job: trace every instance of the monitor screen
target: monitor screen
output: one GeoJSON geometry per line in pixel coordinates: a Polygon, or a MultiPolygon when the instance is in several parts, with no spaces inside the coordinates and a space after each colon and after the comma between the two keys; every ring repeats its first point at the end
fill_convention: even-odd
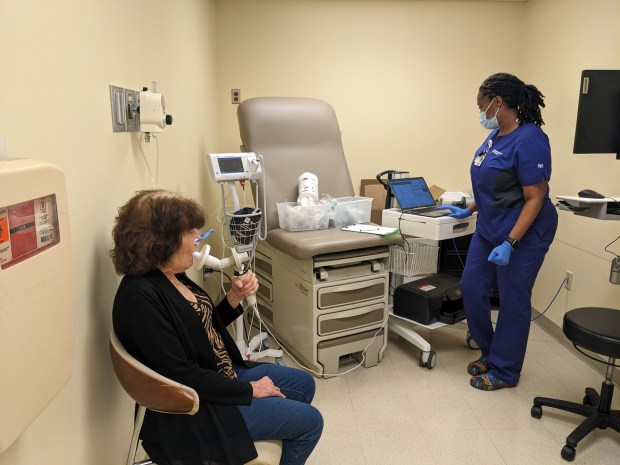
{"type": "Polygon", "coordinates": [[[620,70],[583,70],[581,78],[578,109],[573,153],[577,154],[588,153],[616,153],[616,158],[620,159],[620,70]]]}

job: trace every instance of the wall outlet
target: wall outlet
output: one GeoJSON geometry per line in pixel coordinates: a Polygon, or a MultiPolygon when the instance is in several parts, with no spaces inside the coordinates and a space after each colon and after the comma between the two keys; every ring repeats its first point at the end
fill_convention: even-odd
{"type": "Polygon", "coordinates": [[[212,276],[213,272],[214,274],[214,269],[205,267],[203,267],[203,280],[205,280],[212,276]]]}
{"type": "Polygon", "coordinates": [[[231,103],[234,104],[239,104],[241,101],[240,89],[231,89],[231,103]]]}
{"type": "Polygon", "coordinates": [[[565,277],[565,282],[564,286],[567,290],[571,290],[573,278],[573,273],[567,269],[565,277]]]}

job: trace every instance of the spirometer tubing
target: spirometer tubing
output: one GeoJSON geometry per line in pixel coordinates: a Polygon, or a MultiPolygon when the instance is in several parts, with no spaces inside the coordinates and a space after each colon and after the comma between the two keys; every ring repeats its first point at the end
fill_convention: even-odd
{"type": "Polygon", "coordinates": [[[233,211],[236,212],[240,209],[240,204],[237,192],[235,186],[234,181],[228,181],[229,188],[233,202],[233,211]]]}
{"type": "MultiPolygon", "coordinates": [[[[258,154],[257,155],[260,164],[262,168],[262,187],[263,201],[262,205],[263,213],[262,218],[264,222],[264,236],[260,236],[260,228],[259,231],[259,240],[266,240],[268,231],[267,207],[266,188],[266,169],[264,165],[262,155],[258,154]]],[[[255,199],[258,199],[258,181],[256,184],[256,194],[255,199]]]]}

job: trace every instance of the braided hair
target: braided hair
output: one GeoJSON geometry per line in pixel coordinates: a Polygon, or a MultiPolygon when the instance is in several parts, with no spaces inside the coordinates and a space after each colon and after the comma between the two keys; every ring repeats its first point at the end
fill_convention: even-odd
{"type": "Polygon", "coordinates": [[[519,125],[530,122],[540,126],[544,124],[541,114],[541,107],[545,107],[544,100],[544,95],[533,85],[525,83],[515,76],[507,73],[497,73],[487,78],[482,84],[479,89],[480,94],[491,99],[497,96],[501,96],[509,108],[516,109],[519,125]]]}

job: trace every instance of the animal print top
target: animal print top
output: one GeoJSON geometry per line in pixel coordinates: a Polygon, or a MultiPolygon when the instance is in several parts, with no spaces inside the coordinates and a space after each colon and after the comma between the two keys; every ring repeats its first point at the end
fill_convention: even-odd
{"type": "Polygon", "coordinates": [[[213,305],[211,300],[203,290],[197,287],[191,286],[191,290],[197,298],[197,302],[188,301],[199,316],[213,348],[216,360],[218,372],[224,376],[232,379],[236,379],[236,374],[233,369],[232,362],[219,333],[214,329],[212,324],[213,310],[213,305]]]}

